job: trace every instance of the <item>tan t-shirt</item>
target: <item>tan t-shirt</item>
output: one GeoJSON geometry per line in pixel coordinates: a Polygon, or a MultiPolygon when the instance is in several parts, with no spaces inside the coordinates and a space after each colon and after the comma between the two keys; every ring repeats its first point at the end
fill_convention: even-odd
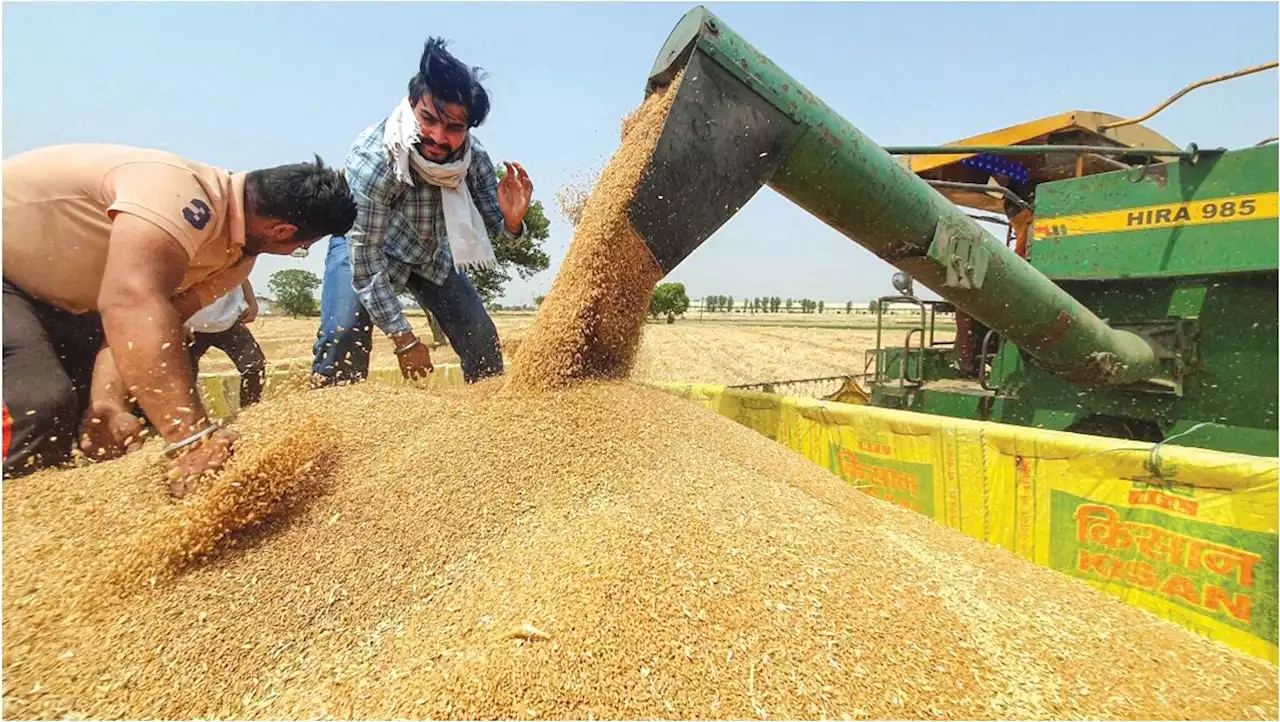
{"type": "Polygon", "coordinates": [[[153,223],[171,235],[191,257],[188,269],[175,295],[197,296],[204,306],[246,279],[255,257],[243,255],[245,232],[243,206],[244,178],[164,152],[107,144],[81,144],[47,147],[13,157],[3,163],[3,277],[36,298],[76,314],[95,310],[108,254],[113,219],[117,213],[129,213],[153,223]]]}

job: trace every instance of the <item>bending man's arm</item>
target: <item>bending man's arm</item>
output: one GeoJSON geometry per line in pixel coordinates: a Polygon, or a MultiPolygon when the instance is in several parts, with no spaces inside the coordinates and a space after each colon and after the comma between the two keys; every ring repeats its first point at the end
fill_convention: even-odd
{"type": "Polygon", "coordinates": [[[348,160],[347,179],[357,206],[357,217],[347,236],[348,248],[353,274],[353,287],[374,323],[388,336],[399,336],[413,332],[388,275],[388,263],[384,248],[384,241],[390,218],[394,178],[388,166],[361,153],[353,153],[348,160]]]}
{"type": "Polygon", "coordinates": [[[259,310],[259,305],[254,294],[254,290],[250,282],[247,278],[241,286],[247,307],[239,319],[241,323],[246,324],[252,323],[257,317],[259,310]]]}
{"type": "Polygon", "coordinates": [[[184,347],[182,319],[170,300],[182,280],[190,259],[183,247],[161,227],[128,213],[117,213],[114,220],[109,251],[98,303],[106,337],[119,375],[132,396],[136,397],[143,411],[168,443],[181,441],[205,429],[210,420],[191,381],[190,359],[184,347]]]}
{"type": "Polygon", "coordinates": [[[110,347],[104,346],[97,355],[92,375],[89,407],[82,421],[80,433],[80,447],[82,452],[91,459],[102,460],[113,458],[141,447],[146,432],[141,421],[130,412],[128,394],[116,368],[110,347]]]}

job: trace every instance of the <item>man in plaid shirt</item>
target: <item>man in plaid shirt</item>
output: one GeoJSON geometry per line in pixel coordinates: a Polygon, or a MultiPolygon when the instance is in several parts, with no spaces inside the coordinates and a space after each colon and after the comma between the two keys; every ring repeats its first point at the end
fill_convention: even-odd
{"type": "Polygon", "coordinates": [[[483,123],[490,107],[487,94],[479,82],[477,69],[468,68],[446,51],[444,42],[433,38],[426,44],[418,72],[409,82],[408,97],[392,115],[360,133],[346,159],[346,177],[357,203],[357,218],[348,236],[330,238],[322,297],[322,318],[312,370],[321,385],[367,376],[372,323],[393,339],[402,374],[410,379],[423,377],[433,369],[428,346],[417,337],[397,297],[406,291],[434,316],[460,358],[467,383],[502,373],[503,364],[497,331],[472,283],[459,268],[494,264],[490,240],[521,238],[532,194],[532,183],[521,165],[507,162],[505,178],[499,184],[493,162],[469,130],[483,123]],[[407,150],[397,145],[399,123],[404,125],[407,150]]]}

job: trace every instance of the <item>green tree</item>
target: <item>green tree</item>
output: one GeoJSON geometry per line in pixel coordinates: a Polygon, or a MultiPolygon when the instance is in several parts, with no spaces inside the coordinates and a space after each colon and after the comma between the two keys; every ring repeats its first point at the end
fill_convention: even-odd
{"type": "Polygon", "coordinates": [[[852,313],[853,307],[853,303],[852,301],[848,301],[846,305],[846,314],[848,315],[852,313]]]}
{"type": "MultiPolygon", "coordinates": [[[[488,304],[501,295],[504,287],[512,278],[513,272],[522,279],[526,279],[549,268],[549,256],[541,249],[549,235],[550,222],[545,213],[541,200],[532,200],[525,217],[525,232],[519,239],[509,240],[502,236],[492,242],[497,265],[491,268],[467,270],[467,274],[484,302],[488,304]]],[[[500,165],[496,171],[500,181],[505,174],[505,167],[500,165]]]]}
{"type": "Polygon", "coordinates": [[[869,302],[867,309],[869,313],[876,313],[878,309],[878,301],[874,301],[869,302]]]}
{"type": "Polygon", "coordinates": [[[655,319],[661,315],[666,315],[668,324],[674,323],[675,316],[684,314],[688,310],[690,303],[683,283],[662,283],[655,287],[651,297],[649,312],[655,319]]]}
{"type": "Polygon", "coordinates": [[[545,300],[546,296],[544,295],[535,295],[534,300],[535,306],[540,307],[541,303],[545,300]]]}
{"type": "Polygon", "coordinates": [[[824,313],[825,305],[824,301],[819,301],[818,304],[817,308],[817,312],[820,314],[824,313]]]}
{"type": "Polygon", "coordinates": [[[322,280],[312,272],[302,269],[287,269],[278,271],[270,276],[268,286],[270,291],[275,295],[276,305],[281,311],[294,317],[310,315],[319,308],[313,292],[322,286],[322,280]]]}
{"type": "Polygon", "coordinates": [[[731,296],[726,298],[725,303],[725,307],[727,312],[732,313],[734,308],[734,300],[731,296]]]}
{"type": "Polygon", "coordinates": [[[791,313],[793,305],[792,299],[788,298],[785,303],[785,308],[787,313],[791,313]]]}

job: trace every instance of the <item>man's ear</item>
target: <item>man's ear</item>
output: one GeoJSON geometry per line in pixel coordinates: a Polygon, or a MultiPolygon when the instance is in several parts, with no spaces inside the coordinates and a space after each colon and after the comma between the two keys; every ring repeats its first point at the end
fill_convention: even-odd
{"type": "Polygon", "coordinates": [[[291,241],[297,232],[298,228],[296,225],[282,222],[272,226],[269,232],[269,236],[273,242],[279,243],[283,243],[291,241]]]}

